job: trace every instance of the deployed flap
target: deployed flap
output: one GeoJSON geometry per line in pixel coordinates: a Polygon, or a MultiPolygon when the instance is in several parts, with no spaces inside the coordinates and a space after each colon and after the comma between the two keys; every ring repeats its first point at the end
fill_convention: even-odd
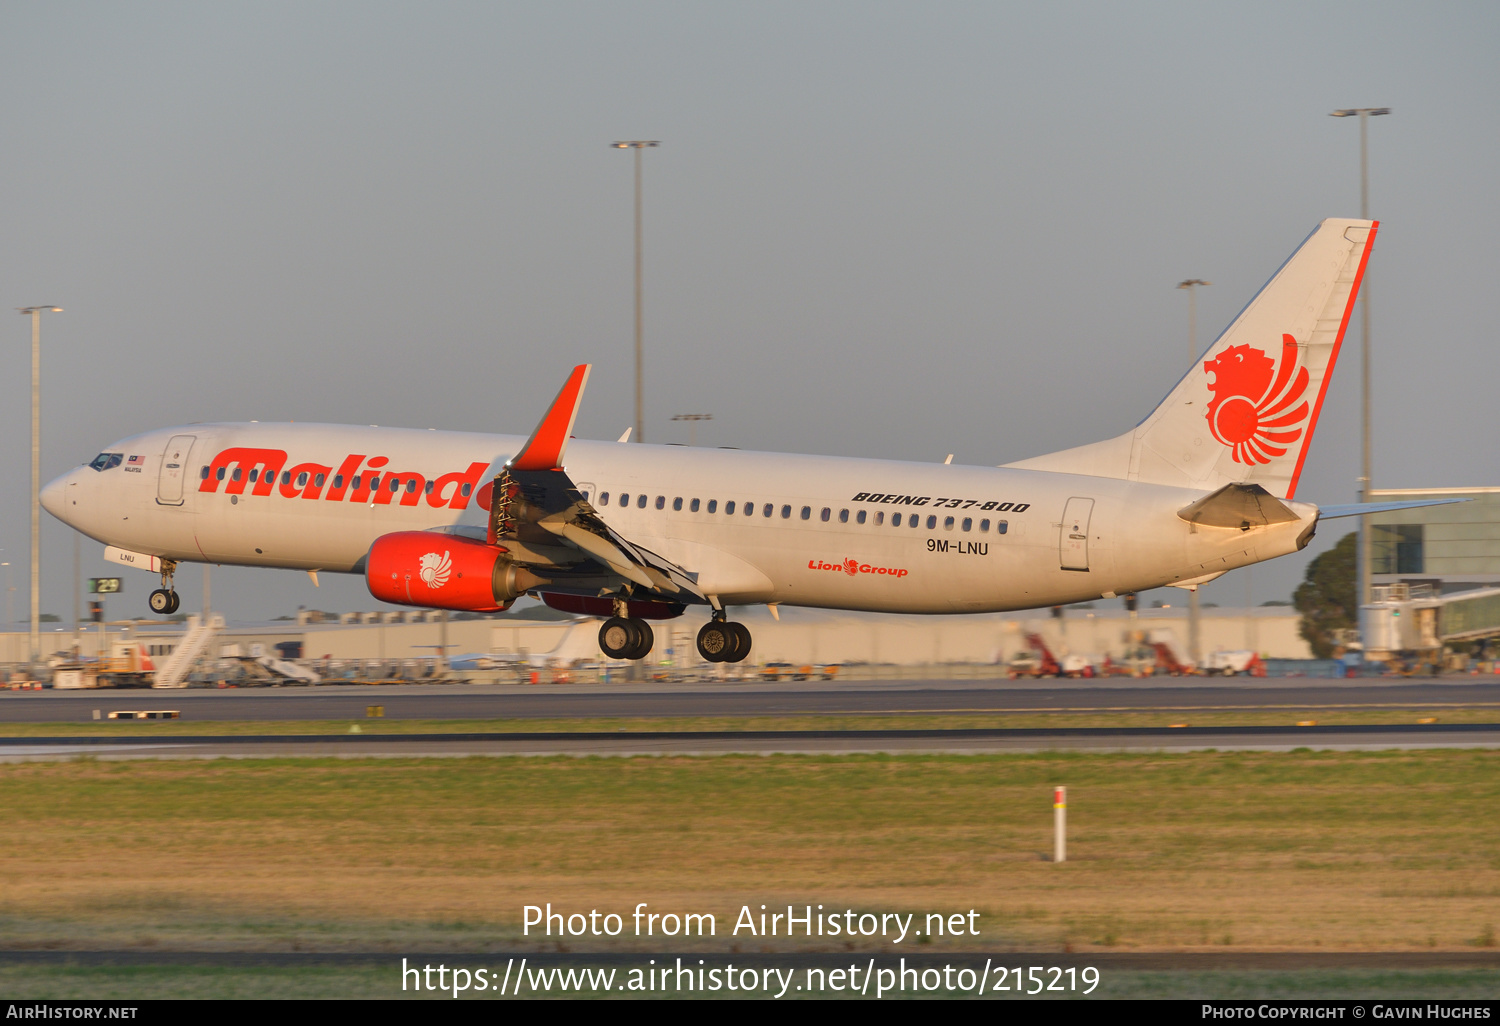
{"type": "Polygon", "coordinates": [[[1301,518],[1259,484],[1231,483],[1179,510],[1177,516],[1189,523],[1205,526],[1245,530],[1254,527],[1262,527],[1280,523],[1295,522],[1301,518]]]}
{"type": "Polygon", "coordinates": [[[576,366],[548,410],[523,448],[507,463],[511,469],[519,471],[543,471],[561,468],[566,447],[574,425],[581,398],[591,367],[587,364],[576,366]]]}
{"type": "Polygon", "coordinates": [[[1398,510],[1471,501],[1467,498],[1442,498],[1444,499],[1410,500],[1370,503],[1339,504],[1319,507],[1319,519],[1330,519],[1398,510]]]}

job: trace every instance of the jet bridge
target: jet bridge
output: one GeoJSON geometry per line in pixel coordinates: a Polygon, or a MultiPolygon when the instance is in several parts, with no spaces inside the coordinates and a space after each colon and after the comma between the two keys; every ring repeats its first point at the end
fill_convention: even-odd
{"type": "Polygon", "coordinates": [[[1372,587],[1373,602],[1361,608],[1360,626],[1368,660],[1388,660],[1401,654],[1438,650],[1448,643],[1477,641],[1500,636],[1500,588],[1475,589],[1443,596],[1429,586],[1398,583],[1372,587]]]}

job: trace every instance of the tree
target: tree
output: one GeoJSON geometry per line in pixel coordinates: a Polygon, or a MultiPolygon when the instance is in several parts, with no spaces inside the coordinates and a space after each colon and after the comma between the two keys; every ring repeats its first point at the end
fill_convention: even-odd
{"type": "Polygon", "coordinates": [[[1308,565],[1304,582],[1294,591],[1293,604],[1302,614],[1300,632],[1318,658],[1330,658],[1334,651],[1333,631],[1357,626],[1358,609],[1356,583],[1357,534],[1350,533],[1340,539],[1334,547],[1314,558],[1308,565]]]}

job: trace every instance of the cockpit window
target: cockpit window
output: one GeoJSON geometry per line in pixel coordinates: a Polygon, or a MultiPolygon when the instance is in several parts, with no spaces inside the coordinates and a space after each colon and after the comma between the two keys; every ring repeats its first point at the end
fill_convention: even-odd
{"type": "Polygon", "coordinates": [[[100,454],[89,464],[91,468],[97,471],[104,471],[119,466],[123,461],[123,453],[106,453],[100,454]]]}

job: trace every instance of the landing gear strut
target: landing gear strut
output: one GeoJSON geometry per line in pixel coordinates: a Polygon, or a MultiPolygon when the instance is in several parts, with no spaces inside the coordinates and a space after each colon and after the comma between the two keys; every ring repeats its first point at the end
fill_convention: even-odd
{"type": "Polygon", "coordinates": [[[700,654],[707,662],[740,662],[748,656],[752,642],[750,631],[742,624],[726,620],[722,608],[713,613],[713,618],[701,628],[697,636],[697,646],[700,654]]]}
{"type": "Polygon", "coordinates": [[[162,588],[152,591],[148,599],[151,610],[158,615],[170,615],[176,612],[180,605],[180,599],[173,586],[173,578],[177,564],[174,560],[162,559],[161,564],[161,572],[162,588]]]}

